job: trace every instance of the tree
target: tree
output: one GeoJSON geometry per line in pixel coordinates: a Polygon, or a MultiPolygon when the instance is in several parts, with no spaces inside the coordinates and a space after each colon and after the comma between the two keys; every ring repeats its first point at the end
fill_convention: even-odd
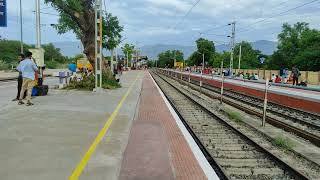
{"type": "Polygon", "coordinates": [[[285,67],[291,69],[294,64],[301,70],[307,70],[320,71],[320,41],[319,43],[320,37],[320,31],[314,29],[310,29],[308,23],[299,22],[293,25],[286,23],[282,26],[283,30],[278,36],[279,41],[278,50],[273,54],[269,63],[269,68],[283,68],[285,67]]]}
{"type": "Polygon", "coordinates": [[[204,53],[204,58],[206,63],[212,64],[213,62],[213,57],[215,53],[215,46],[213,41],[209,41],[209,40],[203,38],[199,38],[196,42],[197,46],[197,52],[195,52],[189,57],[189,61],[191,64],[192,65],[201,65],[203,60],[202,54],[204,53]]]}
{"type": "Polygon", "coordinates": [[[223,51],[223,53],[215,53],[213,63],[212,62],[213,67],[218,68],[222,67],[221,66],[221,62],[223,61],[224,67],[229,67],[230,59],[230,52],[223,51]]]}
{"type": "Polygon", "coordinates": [[[278,36],[279,45],[278,46],[278,52],[277,50],[278,55],[275,57],[281,57],[281,59],[274,59],[273,62],[278,60],[277,64],[281,64],[279,65],[285,67],[289,68],[293,66],[293,60],[298,53],[299,49],[299,40],[301,37],[302,32],[308,29],[309,29],[308,24],[306,23],[301,23],[299,22],[293,26],[287,23],[283,24],[282,29],[283,29],[281,33],[278,36]]]}
{"type": "Polygon", "coordinates": [[[182,52],[178,50],[168,50],[164,52],[163,52],[158,55],[158,66],[163,68],[166,67],[170,67],[170,68],[174,67],[174,59],[176,59],[176,62],[182,62],[184,58],[183,52],[182,52]]]}
{"type": "MultiPolygon", "coordinates": [[[[58,33],[62,34],[72,30],[76,35],[78,39],[80,39],[84,47],[84,51],[83,52],[87,57],[91,64],[94,66],[95,60],[95,0],[45,0],[45,3],[50,4],[60,13],[60,17],[57,25],[53,26],[58,30],[58,33]]],[[[112,17],[111,14],[107,14],[107,24],[105,19],[103,23],[105,25],[103,33],[104,45],[105,47],[110,48],[114,47],[114,45],[118,43],[118,37],[120,40],[119,34],[122,29],[117,22],[117,18],[112,17]],[[106,36],[110,37],[106,43],[107,37],[106,36]]]]}
{"type": "MultiPolygon", "coordinates": [[[[17,57],[20,53],[20,42],[18,41],[9,40],[1,39],[0,42],[0,60],[4,61],[2,63],[10,64],[14,64],[14,65],[18,64],[17,57]]],[[[33,47],[24,43],[24,49],[27,50],[33,47]]]]}
{"type": "Polygon", "coordinates": [[[45,62],[50,61],[55,61],[61,63],[65,63],[67,60],[67,58],[61,54],[60,49],[55,47],[52,43],[48,43],[50,44],[43,45],[42,47],[45,51],[44,58],[45,58],[45,62]]]}
{"type": "MultiPolygon", "coordinates": [[[[129,60],[133,59],[132,58],[132,55],[134,51],[135,46],[131,44],[126,43],[123,47],[121,47],[123,54],[126,56],[127,60],[127,66],[129,66],[129,60]]],[[[131,60],[130,63],[131,65],[131,60]]]]}
{"type": "Polygon", "coordinates": [[[259,60],[259,56],[262,56],[261,51],[253,49],[251,44],[249,42],[243,41],[240,43],[236,44],[234,52],[235,56],[234,61],[234,68],[237,69],[239,64],[239,62],[240,46],[240,44],[242,49],[241,64],[241,69],[250,69],[261,68],[262,65],[261,64],[259,60]]]}
{"type": "Polygon", "coordinates": [[[120,44],[122,36],[121,33],[123,30],[123,26],[120,26],[120,24],[118,18],[114,16],[113,17],[111,13],[106,13],[106,21],[104,21],[103,26],[103,39],[104,37],[103,43],[103,47],[109,50],[113,50],[114,49],[120,44]]]}

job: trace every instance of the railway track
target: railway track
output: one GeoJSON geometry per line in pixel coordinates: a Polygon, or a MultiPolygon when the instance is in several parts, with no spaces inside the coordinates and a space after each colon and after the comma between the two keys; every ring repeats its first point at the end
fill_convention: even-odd
{"type": "Polygon", "coordinates": [[[154,78],[167,97],[187,126],[191,133],[195,135],[198,142],[202,147],[208,153],[207,158],[218,172],[220,178],[225,179],[305,179],[309,178],[279,159],[270,152],[245,135],[218,116],[212,113],[205,108],[195,99],[192,98],[180,89],[176,88],[175,86],[152,72],[154,78]]]}
{"type": "MultiPolygon", "coordinates": [[[[305,112],[299,110],[291,109],[290,108],[272,103],[268,103],[267,116],[266,121],[270,124],[274,126],[295,134],[309,141],[320,148],[320,118],[318,115],[305,112]]],[[[259,99],[246,95],[228,90],[224,90],[224,102],[232,106],[245,112],[259,117],[263,117],[262,108],[263,100],[259,99]]],[[[202,92],[206,95],[213,98],[220,98],[220,89],[210,86],[204,83],[202,87],[202,92]]],[[[191,81],[190,86],[191,88],[199,90],[199,81],[191,81]]],[[[189,79],[185,76],[183,76],[182,79],[185,83],[189,79]]],[[[181,81],[181,78],[177,78],[175,79],[181,81]]]]}

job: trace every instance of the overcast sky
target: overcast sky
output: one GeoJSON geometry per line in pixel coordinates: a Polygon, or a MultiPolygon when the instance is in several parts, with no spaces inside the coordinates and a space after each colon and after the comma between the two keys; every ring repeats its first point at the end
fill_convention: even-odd
{"type": "MultiPolygon", "coordinates": [[[[281,26],[285,21],[292,24],[299,21],[308,22],[312,28],[320,29],[320,0],[273,18],[270,18],[278,14],[312,1],[313,0],[201,0],[186,17],[186,14],[198,0],[105,0],[107,5],[107,11],[120,18],[120,22],[124,27],[123,36],[127,37],[127,42],[136,43],[140,45],[153,44],[169,44],[194,45],[194,40],[202,36],[219,43],[229,42],[230,38],[225,37],[231,33],[231,27],[226,25],[232,21],[236,21],[236,41],[247,40],[247,41],[266,40],[277,41],[277,35],[281,30],[281,26]],[[252,24],[265,18],[269,18],[261,23],[252,24]],[[204,35],[198,32],[208,32],[204,35]]],[[[41,15],[42,32],[42,43],[62,41],[76,41],[76,37],[72,32],[62,35],[57,35],[56,30],[48,25],[57,22],[58,17],[54,14],[58,14],[52,7],[45,5],[43,0],[41,0],[41,12],[48,13],[52,15],[44,14],[41,15]]],[[[0,28],[0,36],[9,39],[20,39],[18,15],[19,0],[7,0],[8,8],[8,28],[0,28]]],[[[35,43],[35,13],[34,15],[35,4],[35,0],[23,0],[24,40],[29,43],[35,43]]]]}

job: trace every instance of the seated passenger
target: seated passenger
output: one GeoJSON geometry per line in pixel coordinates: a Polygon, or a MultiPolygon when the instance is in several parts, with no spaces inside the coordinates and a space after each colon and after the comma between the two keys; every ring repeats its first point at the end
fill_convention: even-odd
{"type": "Polygon", "coordinates": [[[272,74],[271,78],[271,82],[273,82],[274,83],[276,78],[275,74],[272,74]]]}
{"type": "Polygon", "coordinates": [[[275,83],[281,83],[281,78],[277,75],[276,74],[275,83]]]}
{"type": "Polygon", "coordinates": [[[250,75],[249,77],[249,73],[246,73],[244,77],[242,78],[245,79],[249,79],[250,75]]]}
{"type": "Polygon", "coordinates": [[[258,74],[254,74],[254,80],[259,80],[259,78],[258,74]]]}
{"type": "Polygon", "coordinates": [[[240,73],[239,76],[240,79],[244,79],[243,73],[240,73]]]}
{"type": "Polygon", "coordinates": [[[252,73],[253,74],[249,76],[249,80],[254,80],[254,74],[252,73]]]}

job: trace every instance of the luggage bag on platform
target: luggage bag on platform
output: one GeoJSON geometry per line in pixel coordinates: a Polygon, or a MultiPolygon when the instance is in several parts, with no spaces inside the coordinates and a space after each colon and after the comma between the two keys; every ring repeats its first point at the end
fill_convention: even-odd
{"type": "Polygon", "coordinates": [[[40,85],[36,86],[35,86],[32,91],[32,96],[44,96],[48,94],[48,85],[44,85],[38,86],[40,85]]]}

